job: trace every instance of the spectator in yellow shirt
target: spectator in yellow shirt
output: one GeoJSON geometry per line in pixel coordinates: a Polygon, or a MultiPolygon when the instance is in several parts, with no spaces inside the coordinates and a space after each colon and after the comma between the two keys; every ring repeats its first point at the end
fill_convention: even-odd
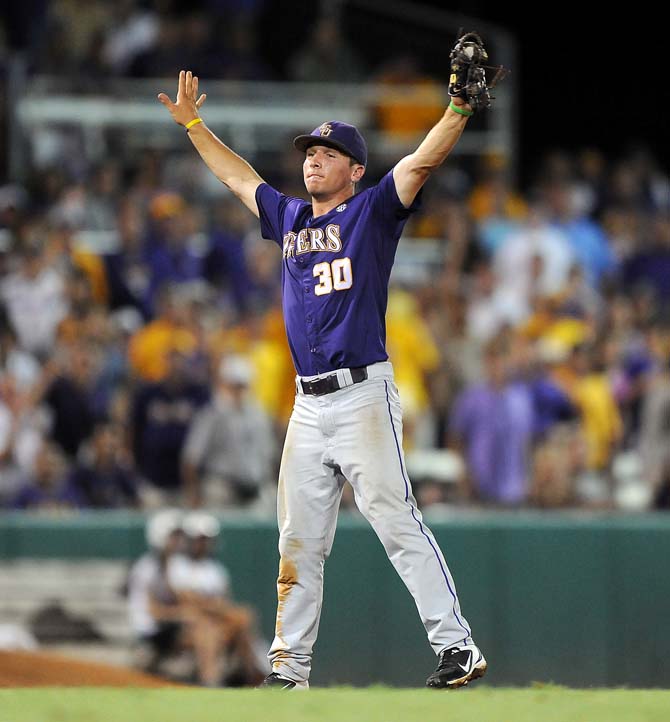
{"type": "Polygon", "coordinates": [[[430,409],[430,399],[426,376],[437,369],[440,361],[439,352],[428,325],[422,317],[416,299],[407,291],[395,289],[390,292],[387,314],[387,348],[394,365],[396,383],[399,389],[402,402],[405,422],[405,436],[408,443],[412,443],[412,434],[416,421],[430,409]]]}
{"type": "Polygon", "coordinates": [[[379,88],[379,100],[373,111],[380,129],[386,134],[396,139],[410,141],[418,135],[424,133],[436,123],[444,112],[445,101],[443,89],[437,81],[421,72],[414,57],[405,55],[393,59],[383,67],[377,77],[379,88]]]}
{"type": "Polygon", "coordinates": [[[174,350],[187,355],[194,354],[198,349],[198,339],[189,317],[190,311],[189,302],[178,294],[174,288],[167,287],[160,292],[158,302],[158,315],[153,321],[138,330],[131,338],[129,344],[129,359],[132,370],[143,380],[149,382],[158,382],[165,379],[168,369],[168,354],[174,350]]]}
{"type": "Polygon", "coordinates": [[[240,354],[248,357],[254,370],[251,388],[252,395],[264,410],[275,422],[279,428],[285,428],[291,413],[294,401],[294,384],[295,372],[286,338],[282,316],[279,308],[272,308],[264,313],[251,313],[240,322],[227,327],[220,327],[208,337],[208,348],[214,367],[218,368],[223,357],[229,354],[240,354]]]}
{"type": "Polygon", "coordinates": [[[593,351],[581,345],[573,351],[573,367],[577,369],[578,377],[572,390],[573,399],[580,410],[586,444],[586,467],[591,470],[602,470],[608,466],[614,449],[622,435],[622,420],[605,370],[598,362],[593,351]]]}

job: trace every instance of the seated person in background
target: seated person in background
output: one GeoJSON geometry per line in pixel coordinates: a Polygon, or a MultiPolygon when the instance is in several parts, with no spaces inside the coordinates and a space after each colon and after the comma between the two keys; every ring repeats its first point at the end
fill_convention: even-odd
{"type": "Polygon", "coordinates": [[[181,640],[183,632],[176,596],[169,586],[167,579],[167,565],[170,558],[181,551],[183,544],[183,532],[181,528],[181,512],[175,509],[164,509],[154,514],[149,520],[146,527],[146,539],[149,550],[134,563],[130,570],[127,585],[128,607],[130,625],[138,640],[147,644],[150,650],[150,658],[143,666],[149,672],[157,672],[164,657],[182,647],[181,640]]]}
{"type": "Polygon", "coordinates": [[[220,533],[220,526],[216,518],[203,512],[193,512],[185,516],[182,526],[188,541],[188,554],[172,557],[168,567],[168,580],[178,599],[183,610],[198,621],[198,629],[203,636],[200,652],[199,667],[206,683],[219,683],[224,677],[227,653],[234,655],[238,664],[241,684],[258,685],[264,678],[266,673],[264,657],[255,652],[254,614],[249,608],[234,604],[230,597],[230,579],[226,568],[212,556],[213,546],[220,533]]]}

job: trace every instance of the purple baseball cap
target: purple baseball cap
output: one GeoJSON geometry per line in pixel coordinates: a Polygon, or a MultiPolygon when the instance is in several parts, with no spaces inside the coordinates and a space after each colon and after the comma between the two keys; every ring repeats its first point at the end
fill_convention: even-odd
{"type": "Polygon", "coordinates": [[[357,128],[352,125],[339,121],[327,121],[314,130],[309,134],[299,135],[292,141],[297,149],[304,152],[312,145],[325,145],[336,149],[351,157],[362,165],[367,165],[367,145],[357,128]]]}

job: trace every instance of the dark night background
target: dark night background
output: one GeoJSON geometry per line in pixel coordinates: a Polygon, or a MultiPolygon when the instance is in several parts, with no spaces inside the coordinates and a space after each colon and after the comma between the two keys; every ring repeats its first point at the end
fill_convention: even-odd
{"type": "MultiPolygon", "coordinates": [[[[626,13],[573,2],[526,6],[477,2],[444,3],[437,0],[425,0],[420,4],[433,6],[502,26],[516,37],[519,49],[519,67],[513,68],[519,88],[520,165],[523,179],[527,181],[531,167],[537,167],[538,156],[548,149],[596,147],[607,153],[619,153],[632,144],[644,142],[666,167],[669,163],[667,135],[669,98],[668,83],[670,59],[662,33],[655,28],[665,27],[660,10],[644,3],[635,5],[637,16],[629,8],[626,13]]],[[[401,51],[420,53],[424,59],[424,69],[437,77],[448,78],[448,55],[455,39],[439,30],[427,33],[425,29],[409,28],[397,21],[372,22],[370,13],[352,7],[343,14],[343,30],[349,42],[374,65],[401,51]]],[[[311,3],[291,3],[290,20],[286,16],[286,4],[277,2],[266,14],[263,37],[276,39],[264,42],[277,66],[282,64],[287,49],[300,43],[315,11],[311,3]]]]}
{"type": "MultiPolygon", "coordinates": [[[[669,164],[667,137],[669,96],[668,79],[670,65],[661,11],[644,2],[625,12],[572,2],[525,8],[505,3],[465,2],[444,3],[437,0],[422,0],[417,6],[430,6],[502,26],[517,38],[519,50],[518,67],[512,67],[518,85],[519,161],[523,182],[543,151],[554,148],[596,147],[609,154],[618,154],[634,143],[644,142],[666,168],[669,164]]],[[[394,19],[381,19],[377,13],[364,9],[365,3],[345,2],[342,17],[343,34],[372,69],[399,53],[408,52],[421,56],[423,69],[438,78],[448,78],[448,56],[455,37],[440,28],[426,30],[425,24],[416,26],[394,19]]],[[[294,51],[303,43],[317,14],[318,2],[267,1],[258,21],[259,49],[275,69],[283,70],[294,51]]],[[[36,29],[35,19],[43,15],[49,0],[27,0],[21,3],[4,3],[2,14],[7,28],[9,42],[16,44],[36,29]]],[[[199,4],[195,1],[182,3],[185,12],[199,4]]]]}
{"type": "Polygon", "coordinates": [[[502,25],[516,36],[520,52],[520,148],[525,169],[545,148],[594,146],[615,155],[632,143],[645,142],[664,164],[668,166],[668,70],[667,39],[652,36],[652,29],[665,25],[659,10],[652,10],[646,3],[638,3],[618,12],[613,5],[566,2],[546,4],[533,11],[499,2],[490,10],[485,3],[462,3],[460,9],[502,25]]]}

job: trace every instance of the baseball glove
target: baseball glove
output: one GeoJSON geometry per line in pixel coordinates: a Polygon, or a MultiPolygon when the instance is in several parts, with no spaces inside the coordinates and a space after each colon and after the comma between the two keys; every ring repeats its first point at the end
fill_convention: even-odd
{"type": "Polygon", "coordinates": [[[459,31],[459,37],[450,55],[450,67],[451,71],[448,92],[451,97],[458,97],[464,100],[475,110],[491,107],[492,97],[489,92],[507,72],[503,67],[499,66],[491,83],[487,83],[486,68],[494,69],[484,64],[488,59],[488,54],[479,35],[475,32],[470,32],[463,34],[459,31]]]}

